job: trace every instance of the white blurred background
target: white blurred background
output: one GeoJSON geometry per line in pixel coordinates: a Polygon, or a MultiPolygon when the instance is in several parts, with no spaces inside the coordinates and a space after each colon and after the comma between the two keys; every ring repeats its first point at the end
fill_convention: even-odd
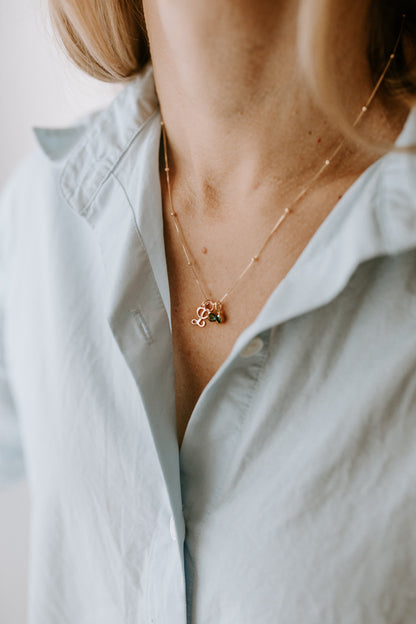
{"type": "MultiPolygon", "coordinates": [[[[47,0],[0,0],[0,188],[6,180],[19,161],[36,146],[31,126],[65,126],[82,114],[106,105],[116,94],[120,86],[100,83],[84,75],[69,63],[54,40],[47,17],[47,0]]],[[[26,482],[19,482],[0,492],[0,624],[27,624],[27,567],[29,542],[30,502],[26,482]]]]}

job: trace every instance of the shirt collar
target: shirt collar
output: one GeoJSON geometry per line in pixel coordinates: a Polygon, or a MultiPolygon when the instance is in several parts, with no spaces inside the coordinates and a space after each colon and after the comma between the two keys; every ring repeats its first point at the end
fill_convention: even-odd
{"type": "MultiPolygon", "coordinates": [[[[330,213],[264,307],[257,319],[240,338],[244,341],[267,326],[323,304],[335,296],[344,286],[359,264],[377,256],[397,254],[416,247],[416,155],[391,152],[379,159],[356,181],[330,213]]],[[[143,239],[149,248],[149,255],[160,291],[169,315],[169,292],[163,248],[163,224],[160,210],[149,210],[149,201],[155,201],[161,206],[158,160],[160,136],[160,117],[152,67],[150,63],[143,73],[131,80],[108,107],[89,119],[88,123],[58,130],[34,128],[37,139],[50,159],[61,163],[60,187],[62,194],[69,206],[91,224],[100,216],[95,213],[103,208],[94,199],[102,186],[114,171],[127,171],[123,184],[126,193],[135,207],[139,229],[143,239]],[[145,162],[148,172],[142,169],[145,162]]],[[[416,109],[412,109],[395,145],[402,146],[416,144],[416,109]]],[[[239,348],[240,340],[234,347],[239,348]]]]}
{"type": "Polygon", "coordinates": [[[41,132],[48,132],[47,140],[40,141],[49,153],[53,150],[52,159],[65,161],[60,178],[60,188],[65,199],[72,209],[88,219],[92,203],[98,191],[137,137],[150,117],[158,108],[158,102],[154,84],[152,66],[149,64],[141,75],[136,76],[129,82],[108,107],[84,120],[71,128],[53,130],[34,128],[39,141],[41,132]],[[68,134],[78,134],[75,141],[70,142],[68,134]],[[69,148],[66,154],[63,148],[66,144],[69,148]]]}
{"type": "MultiPolygon", "coordinates": [[[[154,206],[161,206],[161,196],[158,169],[158,159],[160,135],[160,114],[152,67],[150,62],[143,72],[128,82],[107,108],[88,114],[72,126],[64,128],[32,128],[39,146],[52,164],[59,168],[59,185],[62,196],[71,209],[85,219],[93,227],[102,212],[108,208],[101,203],[94,201],[102,187],[112,174],[117,175],[134,209],[139,231],[146,245],[156,281],[170,321],[170,301],[165,256],[163,250],[163,224],[161,211],[154,210],[154,206]]],[[[100,241],[105,245],[110,242],[100,241]]],[[[115,206],[110,209],[118,210],[115,206]]]]}

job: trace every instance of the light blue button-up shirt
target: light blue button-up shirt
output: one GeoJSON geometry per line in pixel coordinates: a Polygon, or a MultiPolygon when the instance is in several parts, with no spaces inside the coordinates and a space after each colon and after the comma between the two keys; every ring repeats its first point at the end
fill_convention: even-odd
{"type": "MultiPolygon", "coordinates": [[[[164,247],[159,170],[160,116],[151,66],[127,85],[110,106],[64,130],[34,129],[42,148],[24,160],[3,191],[0,207],[0,479],[3,484],[27,472],[32,500],[30,571],[30,624],[414,624],[416,620],[416,156],[390,152],[367,169],[336,205],[251,325],[241,333],[228,357],[202,393],[191,416],[180,452],[177,445],[169,290],[164,247]]],[[[411,112],[397,144],[416,143],[416,111],[411,112]]]]}

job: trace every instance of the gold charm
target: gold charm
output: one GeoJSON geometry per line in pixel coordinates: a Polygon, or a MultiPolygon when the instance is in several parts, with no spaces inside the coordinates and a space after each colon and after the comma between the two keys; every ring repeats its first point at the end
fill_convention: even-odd
{"type": "Polygon", "coordinates": [[[222,302],[214,302],[208,299],[207,299],[197,308],[196,313],[197,318],[192,319],[191,323],[200,327],[205,327],[207,319],[211,322],[224,323],[225,319],[222,310],[222,302]]]}

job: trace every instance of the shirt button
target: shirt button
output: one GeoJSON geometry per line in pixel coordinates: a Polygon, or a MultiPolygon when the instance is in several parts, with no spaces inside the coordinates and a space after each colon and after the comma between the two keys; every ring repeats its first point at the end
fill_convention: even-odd
{"type": "Polygon", "coordinates": [[[173,541],[177,541],[177,537],[174,519],[172,515],[170,518],[170,531],[171,537],[173,541]]]}
{"type": "Polygon", "coordinates": [[[259,353],[262,349],[264,345],[263,340],[257,336],[250,341],[242,350],[239,355],[244,358],[248,358],[259,353]]]}

